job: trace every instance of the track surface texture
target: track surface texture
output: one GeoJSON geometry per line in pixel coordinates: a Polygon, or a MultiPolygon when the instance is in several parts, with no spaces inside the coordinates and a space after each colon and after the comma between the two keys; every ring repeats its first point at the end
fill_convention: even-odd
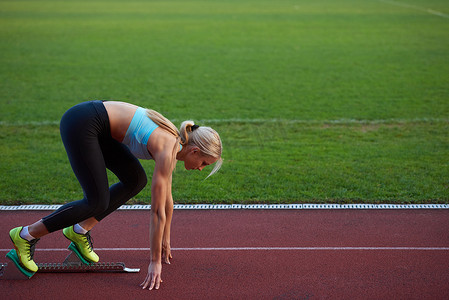
{"type": "MultiPolygon", "coordinates": [[[[141,268],[140,273],[38,273],[28,280],[0,280],[2,299],[139,299],[449,299],[449,210],[175,210],[172,226],[172,239],[173,257],[171,265],[163,265],[163,282],[159,290],[142,290],[139,286],[146,276],[149,259],[149,211],[118,211],[101,222],[91,233],[94,239],[94,246],[102,262],[124,262],[129,268],[141,268]]],[[[12,246],[7,233],[11,227],[30,224],[49,213],[48,211],[2,211],[0,215],[0,224],[3,229],[0,238],[1,263],[7,263],[5,255],[12,246]]],[[[68,254],[68,242],[59,231],[41,239],[36,248],[35,259],[36,263],[51,262],[61,262],[68,254]]]]}

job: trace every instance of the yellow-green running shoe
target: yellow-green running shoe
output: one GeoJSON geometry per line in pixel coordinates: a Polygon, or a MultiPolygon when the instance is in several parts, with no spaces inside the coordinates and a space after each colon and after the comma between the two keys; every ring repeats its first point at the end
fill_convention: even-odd
{"type": "Polygon", "coordinates": [[[95,263],[99,261],[99,257],[93,250],[93,243],[89,232],[86,234],[79,234],[74,231],[72,226],[63,229],[63,233],[66,238],[73,242],[77,249],[85,259],[91,262],[95,263]]]}
{"type": "Polygon", "coordinates": [[[35,239],[31,241],[27,241],[27,240],[20,237],[20,233],[23,227],[17,227],[9,231],[10,238],[16,250],[18,258],[22,266],[26,269],[32,272],[38,272],[38,267],[33,260],[34,255],[35,245],[40,239],[35,239]]]}

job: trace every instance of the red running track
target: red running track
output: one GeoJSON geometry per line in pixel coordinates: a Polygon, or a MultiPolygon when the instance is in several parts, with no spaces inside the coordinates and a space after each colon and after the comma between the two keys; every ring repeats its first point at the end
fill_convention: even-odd
{"type": "MultiPolygon", "coordinates": [[[[96,249],[102,261],[126,262],[127,267],[141,268],[140,273],[117,273],[107,274],[93,273],[37,274],[27,281],[0,280],[2,299],[149,299],[374,299],[449,299],[449,210],[245,210],[205,211],[175,210],[172,228],[172,239],[173,257],[172,264],[163,266],[161,289],[152,291],[143,290],[138,286],[145,279],[149,254],[149,250],[110,250],[110,248],[149,248],[148,227],[149,213],[145,211],[118,211],[98,225],[92,232],[96,249]],[[206,250],[198,248],[253,247],[294,247],[290,250],[274,249],[206,250]],[[179,248],[197,248],[188,250],[179,248]]],[[[0,215],[0,223],[3,232],[0,236],[0,263],[8,262],[4,256],[11,245],[8,234],[9,228],[34,222],[49,213],[44,211],[20,212],[2,211],[0,215]]],[[[36,262],[61,262],[69,251],[41,251],[45,249],[63,249],[69,244],[59,231],[43,238],[38,244],[35,258],[36,262]]]]}

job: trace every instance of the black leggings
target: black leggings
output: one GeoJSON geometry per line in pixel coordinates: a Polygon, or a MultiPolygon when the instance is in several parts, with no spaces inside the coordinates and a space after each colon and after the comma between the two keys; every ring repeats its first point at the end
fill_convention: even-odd
{"type": "Polygon", "coordinates": [[[112,138],[110,131],[109,117],[102,101],[89,101],[77,105],[71,108],[63,115],[60,125],[61,136],[72,168],[84,192],[84,198],[64,205],[48,216],[43,218],[43,222],[49,232],[53,232],[75,224],[92,217],[100,221],[142,190],[147,183],[147,178],[144,170],[138,159],[133,155],[125,145],[112,138]],[[106,168],[110,170],[121,180],[109,188],[106,168]]]}

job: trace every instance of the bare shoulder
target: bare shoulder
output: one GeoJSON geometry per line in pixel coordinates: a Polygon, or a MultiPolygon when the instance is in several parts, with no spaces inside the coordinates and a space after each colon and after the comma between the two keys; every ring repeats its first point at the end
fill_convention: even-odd
{"type": "Polygon", "coordinates": [[[173,150],[176,144],[177,139],[171,134],[158,126],[150,136],[149,141],[148,139],[147,147],[153,158],[156,162],[159,160],[171,160],[172,158],[173,150]]]}

